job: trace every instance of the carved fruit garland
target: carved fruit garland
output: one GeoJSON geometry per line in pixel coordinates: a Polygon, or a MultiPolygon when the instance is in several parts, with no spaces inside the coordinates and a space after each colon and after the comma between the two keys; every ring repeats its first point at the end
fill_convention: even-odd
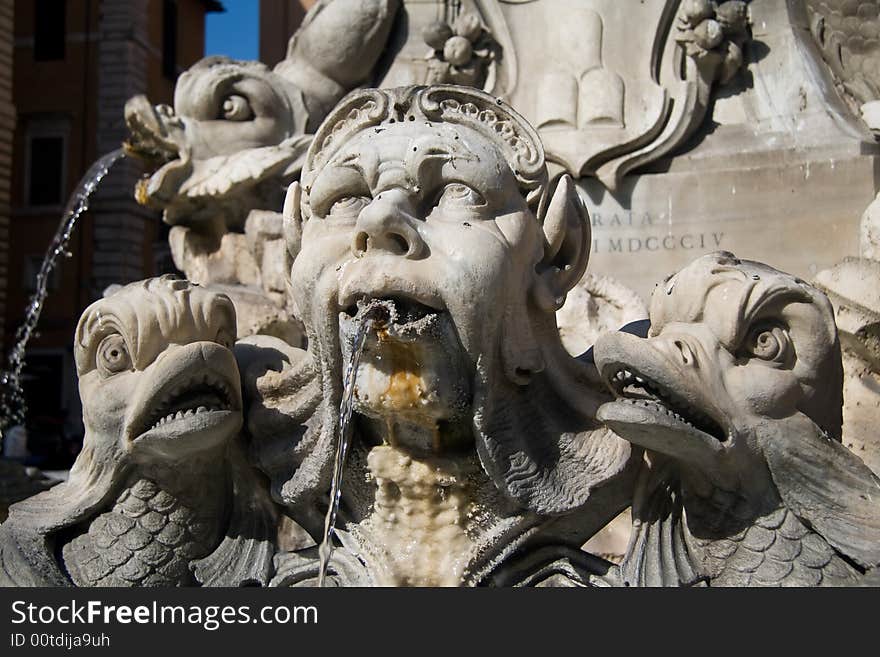
{"type": "Polygon", "coordinates": [[[750,37],[750,21],[748,5],[746,1],[736,0],[718,3],[707,0],[687,0],[682,3],[678,18],[678,35],[675,40],[681,44],[688,56],[694,59],[702,73],[711,80],[724,84],[730,81],[743,64],[743,45],[750,37]]]}

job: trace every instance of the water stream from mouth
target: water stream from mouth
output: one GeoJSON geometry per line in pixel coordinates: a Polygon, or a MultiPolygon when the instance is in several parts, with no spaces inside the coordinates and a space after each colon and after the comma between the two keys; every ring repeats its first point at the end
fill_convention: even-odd
{"type": "Polygon", "coordinates": [[[339,434],[334,464],[329,506],[325,519],[323,539],[319,548],[319,562],[318,587],[323,587],[333,548],[334,528],[340,501],[343,472],[351,436],[350,426],[357,370],[367,335],[383,310],[381,304],[375,303],[361,308],[356,318],[358,324],[352,340],[349,360],[343,377],[343,392],[339,412],[339,434]]]}
{"type": "Polygon", "coordinates": [[[90,198],[114,164],[125,156],[123,150],[118,149],[101,157],[93,164],[82,178],[67,203],[57,230],[46,252],[35,282],[35,291],[31,297],[25,311],[25,318],[17,330],[13,347],[9,353],[6,368],[0,375],[0,439],[7,429],[15,425],[24,425],[27,410],[21,379],[27,346],[37,326],[48,292],[48,283],[60,256],[71,257],[67,246],[79,219],[87,211],[90,198]]]}

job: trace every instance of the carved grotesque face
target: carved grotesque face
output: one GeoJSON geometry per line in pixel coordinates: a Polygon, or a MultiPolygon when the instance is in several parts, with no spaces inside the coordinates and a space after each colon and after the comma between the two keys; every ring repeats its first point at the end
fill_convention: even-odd
{"type": "Polygon", "coordinates": [[[242,422],[239,374],[231,349],[235,333],[235,312],[229,299],[168,276],[127,286],[87,308],[77,329],[75,350],[87,437],[97,454],[130,455],[135,458],[177,458],[219,446],[237,434],[242,422]]]}
{"type": "MultiPolygon", "coordinates": [[[[483,468],[498,488],[527,508],[557,514],[584,504],[592,489],[620,472],[628,460],[628,445],[600,427],[593,416],[601,396],[589,371],[564,351],[555,322],[555,312],[586,268],[590,244],[588,216],[567,175],[551,189],[537,133],[502,101],[470,88],[440,86],[357,91],[341,101],[314,136],[300,182],[291,185],[284,208],[285,234],[290,252],[296,255],[291,272],[292,299],[308,333],[310,364],[319,371],[323,401],[320,430],[311,419],[292,456],[306,459],[283,485],[282,497],[289,503],[308,490],[312,467],[328,473],[337,434],[337,410],[354,335],[364,319],[371,320],[353,389],[359,439],[384,439],[413,453],[476,453],[483,468]]],[[[301,410],[302,417],[316,412],[305,400],[272,401],[273,396],[289,394],[279,380],[278,387],[261,391],[267,420],[282,403],[301,410]]],[[[275,459],[267,451],[266,468],[275,468],[275,459]]]]}
{"type": "Polygon", "coordinates": [[[651,303],[651,336],[645,340],[622,334],[606,334],[595,344],[595,356],[600,372],[621,400],[602,407],[598,416],[622,436],[653,449],[710,467],[731,455],[760,452],[754,441],[761,425],[803,414],[834,435],[840,435],[840,354],[832,311],[827,298],[806,283],[759,263],[741,261],[726,252],[703,256],[656,288],[651,303]]]}
{"type": "Polygon", "coordinates": [[[315,286],[295,286],[295,300],[305,322],[313,326],[326,316],[339,317],[345,345],[350,341],[359,301],[385,300],[390,313],[387,328],[369,337],[358,378],[358,409],[371,416],[401,415],[430,422],[457,420],[469,410],[473,374],[482,354],[497,344],[504,309],[524,305],[531,287],[530,276],[543,255],[542,230],[526,203],[508,163],[493,144],[473,130],[460,125],[402,122],[363,132],[339,149],[313,178],[308,193],[310,217],[303,227],[301,253],[293,265],[292,281],[316,281],[315,286]]]}

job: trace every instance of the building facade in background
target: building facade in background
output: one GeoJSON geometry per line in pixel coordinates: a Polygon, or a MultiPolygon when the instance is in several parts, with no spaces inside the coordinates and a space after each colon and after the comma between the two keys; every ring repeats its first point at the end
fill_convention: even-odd
{"type": "Polygon", "coordinates": [[[316,0],[260,0],[259,15],[259,53],[260,61],[270,66],[274,66],[285,57],[289,40],[301,23],[308,9],[315,4],[316,0]]]}
{"type": "Polygon", "coordinates": [[[2,324],[6,307],[9,254],[9,237],[11,206],[11,185],[13,154],[13,142],[16,119],[16,114],[13,102],[13,61],[14,3],[10,0],[0,3],[0,353],[5,352],[6,345],[2,329],[2,324]]]}
{"type": "MultiPolygon", "coordinates": [[[[123,114],[124,102],[133,95],[145,94],[159,102],[171,103],[176,76],[204,55],[205,13],[224,9],[216,0],[14,0],[14,23],[12,1],[0,2],[0,72],[12,67],[12,85],[0,76],[0,312],[4,353],[8,350],[34,287],[34,280],[45,251],[57,229],[67,197],[96,158],[119,147],[127,135],[123,114]],[[15,123],[11,152],[7,137],[13,119],[15,123]]],[[[135,204],[132,189],[141,172],[137,163],[124,159],[105,180],[70,241],[71,258],[64,259],[50,282],[50,295],[28,352],[25,387],[29,403],[29,445],[32,452],[48,461],[63,461],[66,453],[78,449],[80,414],[72,352],[72,337],[80,312],[110,284],[128,282],[161,273],[170,265],[159,215],[135,204]]]]}

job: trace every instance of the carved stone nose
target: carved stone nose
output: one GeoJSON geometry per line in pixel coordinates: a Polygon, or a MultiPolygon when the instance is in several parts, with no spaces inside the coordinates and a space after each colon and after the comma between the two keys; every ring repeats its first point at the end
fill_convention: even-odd
{"type": "Polygon", "coordinates": [[[353,251],[359,257],[365,255],[369,252],[378,251],[382,251],[390,253],[394,255],[407,255],[410,251],[410,244],[404,235],[397,231],[388,230],[386,231],[359,231],[354,238],[353,251]]]}
{"type": "Polygon", "coordinates": [[[388,254],[413,258],[421,257],[425,250],[425,243],[413,224],[418,219],[414,214],[416,210],[412,201],[403,190],[391,190],[379,194],[359,215],[356,225],[356,231],[353,239],[352,250],[356,257],[363,257],[369,253],[388,254]]]}

